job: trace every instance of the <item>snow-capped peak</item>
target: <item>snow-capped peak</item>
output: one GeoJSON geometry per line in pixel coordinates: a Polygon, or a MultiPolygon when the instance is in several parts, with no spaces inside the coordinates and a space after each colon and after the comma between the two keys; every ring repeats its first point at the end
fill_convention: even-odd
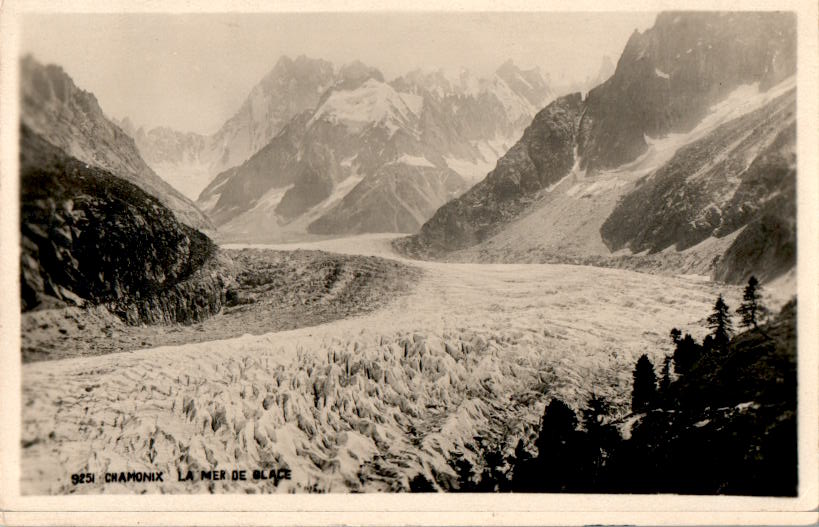
{"type": "Polygon", "coordinates": [[[423,103],[419,96],[398,92],[388,84],[371,78],[354,90],[339,90],[332,92],[314,114],[307,126],[321,120],[342,124],[356,132],[372,124],[383,124],[393,132],[399,127],[412,125],[422,108],[423,103]]]}

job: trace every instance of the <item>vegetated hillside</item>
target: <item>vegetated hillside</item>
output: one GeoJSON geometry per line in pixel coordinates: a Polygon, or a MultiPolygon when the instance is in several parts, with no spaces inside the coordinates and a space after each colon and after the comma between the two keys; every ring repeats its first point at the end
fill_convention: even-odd
{"type": "Polygon", "coordinates": [[[752,272],[769,279],[788,269],[789,210],[793,201],[794,137],[786,131],[795,121],[793,87],[795,68],[795,21],[791,15],[771,13],[666,13],[659,16],[653,29],[632,35],[614,75],[581,101],[579,94],[561,98],[538,114],[518,144],[499,161],[496,169],[470,191],[440,208],[415,236],[395,242],[398,249],[414,256],[440,258],[475,246],[473,254],[462,253],[462,258],[485,261],[540,261],[597,259],[605,264],[622,264],[622,250],[611,263],[604,258],[624,248],[633,254],[648,249],[657,252],[674,245],[675,254],[649,258],[654,264],[691,267],[686,271],[718,276],[741,283],[752,272]],[[761,232],[779,231],[779,248],[738,268],[739,254],[748,255],[748,245],[759,245],[761,232]],[[709,255],[687,255],[685,250],[713,235],[724,241],[693,249],[709,255]],[[737,24],[755,28],[755,32],[736,36],[737,24]],[[634,230],[654,243],[633,243],[634,230]],[[538,158],[560,159],[560,163],[537,163],[538,158]],[[712,266],[713,257],[726,253],[726,259],[712,266]],[[739,240],[729,252],[729,234],[739,240]],[[747,234],[737,232],[748,224],[754,225],[747,234]]]}
{"type": "Polygon", "coordinates": [[[610,402],[593,394],[579,415],[556,397],[547,405],[536,439],[520,440],[512,455],[506,455],[509,445],[486,445],[476,478],[472,464],[460,462],[461,490],[494,490],[520,492],[644,493],[719,494],[773,496],[797,496],[798,473],[797,438],[796,302],[792,299],[771,322],[738,334],[723,348],[708,336],[701,346],[688,335],[684,340],[677,333],[677,350],[658,376],[646,355],[638,361],[634,371],[632,413],[620,419],[613,418],[610,402]],[[685,363],[679,355],[684,347],[691,354],[685,363]],[[669,372],[670,363],[674,364],[674,378],[669,372]]]}
{"type": "Polygon", "coordinates": [[[672,383],[656,404],[634,428],[624,456],[623,472],[632,474],[631,484],[636,490],[652,491],[652,481],[664,491],[704,494],[708,493],[794,496],[797,490],[797,445],[796,302],[786,305],[778,316],[760,330],[750,330],[733,337],[727,351],[706,351],[688,372],[672,383]]]}
{"type": "Polygon", "coordinates": [[[23,125],[21,129],[20,157],[21,165],[21,307],[23,311],[66,305],[104,304],[129,324],[185,322],[199,321],[219,311],[224,300],[224,277],[211,264],[216,248],[205,235],[178,221],[160,201],[129,182],[109,172],[72,158],[23,125]]]}
{"type": "MultiPolygon", "coordinates": [[[[414,72],[387,83],[379,70],[357,62],[340,68],[334,84],[320,97],[314,110],[308,110],[293,118],[278,135],[243,164],[219,174],[200,195],[198,202],[219,224],[222,239],[264,238],[273,240],[296,235],[382,232],[389,224],[411,233],[448,199],[466,189],[468,182],[460,182],[453,192],[454,172],[471,183],[512,143],[551,92],[538,70],[522,70],[507,62],[490,79],[479,79],[464,71],[457,79],[440,72],[414,72]],[[397,190],[381,169],[395,163],[436,169],[447,176],[446,191],[430,193],[429,177],[407,177],[397,190]],[[383,211],[379,202],[354,198],[341,200],[358,185],[385,197],[383,211]],[[404,204],[396,192],[421,196],[426,205],[404,204]]],[[[414,174],[419,170],[405,169],[414,174]]]]}
{"type": "Polygon", "coordinates": [[[105,116],[94,95],[77,87],[72,80],[59,66],[53,65],[44,66],[29,55],[21,60],[21,120],[28,128],[76,159],[109,171],[137,186],[149,194],[159,199],[161,203],[173,211],[179,220],[195,228],[211,228],[212,224],[193,203],[152,171],[140,156],[133,139],[105,116]]]}

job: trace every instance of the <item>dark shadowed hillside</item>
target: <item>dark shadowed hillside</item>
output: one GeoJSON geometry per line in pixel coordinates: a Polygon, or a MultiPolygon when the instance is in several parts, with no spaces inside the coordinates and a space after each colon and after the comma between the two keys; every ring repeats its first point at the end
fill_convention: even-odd
{"type": "Polygon", "coordinates": [[[26,126],[22,126],[20,150],[21,168],[21,304],[23,311],[58,305],[104,304],[129,323],[191,322],[201,320],[220,310],[224,297],[223,278],[216,269],[208,268],[216,249],[205,235],[179,222],[170,211],[157,200],[126,180],[72,158],[40,137],[26,126]]]}
{"type": "Polygon", "coordinates": [[[560,399],[554,398],[547,406],[535,439],[520,440],[512,455],[504,456],[502,447],[484,446],[482,465],[486,465],[476,483],[472,466],[462,464],[460,490],[493,490],[525,492],[727,494],[732,495],[797,496],[797,446],[796,301],[792,299],[770,323],[737,335],[723,348],[712,344],[693,344],[692,364],[684,369],[674,354],[675,378],[671,378],[664,367],[659,376],[645,354],[634,367],[633,412],[622,419],[613,419],[611,403],[593,394],[578,414],[560,399]]]}

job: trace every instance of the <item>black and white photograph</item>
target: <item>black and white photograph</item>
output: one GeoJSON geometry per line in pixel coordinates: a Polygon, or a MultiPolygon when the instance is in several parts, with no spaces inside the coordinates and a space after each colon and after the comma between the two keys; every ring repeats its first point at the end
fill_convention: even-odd
{"type": "Polygon", "coordinates": [[[14,259],[7,298],[20,322],[1,328],[20,344],[3,350],[19,367],[19,416],[3,416],[18,423],[19,496],[130,495],[410,494],[710,496],[802,498],[817,482],[800,480],[800,427],[817,428],[800,414],[803,353],[816,354],[815,340],[801,342],[803,301],[814,317],[816,298],[798,298],[797,216],[817,205],[797,200],[800,168],[799,122],[817,118],[797,110],[800,16],[797,10],[666,9],[666,4],[645,2],[643,10],[420,10],[212,12],[115,11],[18,13],[13,61],[16,100],[3,98],[6,133],[14,136],[0,188],[19,205],[14,238],[3,237],[2,253],[14,259]]]}

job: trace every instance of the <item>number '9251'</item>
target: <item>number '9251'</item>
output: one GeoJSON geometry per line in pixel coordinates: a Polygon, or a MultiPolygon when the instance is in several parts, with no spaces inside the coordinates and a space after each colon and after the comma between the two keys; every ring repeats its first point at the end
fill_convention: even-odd
{"type": "Polygon", "coordinates": [[[72,484],[75,485],[87,483],[94,483],[95,479],[95,475],[92,473],[81,473],[77,474],[72,474],[71,477],[72,484]]]}

